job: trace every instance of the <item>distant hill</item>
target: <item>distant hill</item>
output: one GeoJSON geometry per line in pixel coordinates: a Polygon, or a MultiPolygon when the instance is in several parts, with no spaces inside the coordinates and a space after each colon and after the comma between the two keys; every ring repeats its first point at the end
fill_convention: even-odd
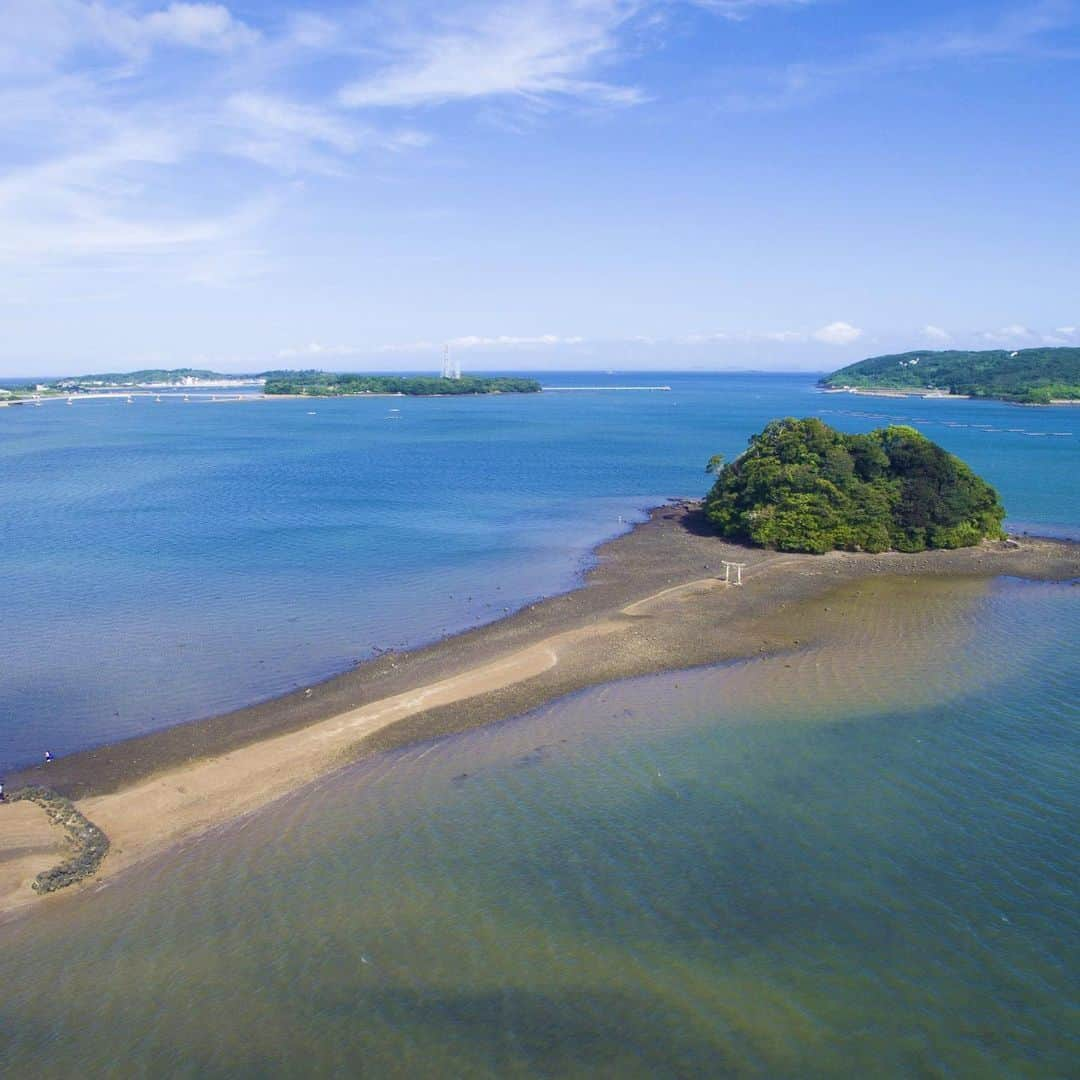
{"type": "Polygon", "coordinates": [[[438,377],[352,374],[334,374],[316,371],[283,372],[266,373],[265,393],[269,395],[293,395],[326,397],[362,394],[402,394],[412,396],[467,395],[502,393],[533,393],[541,390],[540,383],[532,379],[518,378],[495,378],[466,376],[456,379],[438,377]]]}
{"type": "Polygon", "coordinates": [[[919,351],[869,358],[843,368],[821,380],[820,385],[832,388],[847,387],[866,390],[941,391],[974,397],[996,398],[1031,404],[1047,404],[1054,400],[1080,400],[1080,348],[1061,347],[1018,350],[960,351],[919,351]]]}

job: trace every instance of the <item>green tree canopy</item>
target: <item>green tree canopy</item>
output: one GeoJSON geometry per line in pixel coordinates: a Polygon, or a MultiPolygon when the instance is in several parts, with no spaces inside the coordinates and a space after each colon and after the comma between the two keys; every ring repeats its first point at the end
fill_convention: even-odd
{"type": "Polygon", "coordinates": [[[706,515],[721,536],[781,550],[820,553],[835,549],[876,552],[895,549],[909,552],[974,545],[986,537],[1001,537],[1004,511],[996,491],[960,460],[909,426],[894,426],[863,434],[842,434],[815,418],[771,421],[762,432],[751,437],[748,450],[722,468],[706,500],[706,515]]]}
{"type": "Polygon", "coordinates": [[[310,370],[294,372],[282,371],[266,373],[265,394],[294,394],[325,397],[364,394],[403,394],[412,396],[467,395],[506,393],[533,393],[541,391],[541,385],[536,380],[518,377],[487,377],[467,376],[457,379],[434,377],[393,375],[337,374],[310,370]]]}

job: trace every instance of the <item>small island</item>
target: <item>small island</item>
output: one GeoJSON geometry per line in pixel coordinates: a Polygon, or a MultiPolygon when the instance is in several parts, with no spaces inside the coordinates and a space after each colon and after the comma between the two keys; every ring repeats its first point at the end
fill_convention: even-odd
{"type": "Polygon", "coordinates": [[[320,397],[332,397],[369,394],[376,395],[437,396],[498,394],[505,393],[538,393],[542,388],[538,381],[526,378],[461,376],[457,378],[420,376],[351,374],[336,374],[313,370],[266,372],[264,392],[268,395],[286,395],[320,397]]]}
{"type": "Polygon", "coordinates": [[[913,553],[935,548],[960,548],[1003,537],[1004,511],[996,491],[963,462],[909,426],[892,426],[863,434],[842,434],[816,418],[786,419],[770,422],[762,432],[751,437],[748,450],[726,466],[718,455],[706,467],[717,477],[705,503],[705,516],[721,535],[730,540],[785,551],[822,554],[833,549],[879,553],[891,550],[913,553]]]}
{"type": "Polygon", "coordinates": [[[1059,347],[1018,350],[961,351],[957,350],[912,352],[868,358],[848,366],[820,380],[819,385],[826,389],[859,392],[888,392],[937,396],[949,395],[976,398],[993,398],[1024,404],[1050,404],[1080,401],[1080,348],[1059,347]]]}

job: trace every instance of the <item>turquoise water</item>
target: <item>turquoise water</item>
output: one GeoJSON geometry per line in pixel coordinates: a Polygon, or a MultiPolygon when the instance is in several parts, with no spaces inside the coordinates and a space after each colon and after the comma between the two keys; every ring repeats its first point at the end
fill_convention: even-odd
{"type": "MultiPolygon", "coordinates": [[[[811,376],[661,374],[632,379],[672,385],[671,393],[580,393],[464,400],[281,401],[219,404],[175,398],[80,402],[0,411],[0,549],[3,553],[5,600],[0,652],[0,771],[38,759],[45,747],[59,754],[250,703],[345,669],[380,648],[409,646],[485,621],[578,581],[592,546],[667,496],[701,495],[707,486],[702,464],[713,452],[739,453],[749,435],[775,416],[816,414],[847,430],[863,430],[892,420],[916,423],[999,486],[1016,526],[1075,534],[1080,527],[1080,412],[1066,408],[1026,409],[985,402],[903,401],[817,394],[811,376]]],[[[543,376],[548,384],[618,384],[625,375],[543,376]]]]}
{"type": "Polygon", "coordinates": [[[7,926],[0,935],[0,1032],[5,1070],[32,1076],[864,1076],[1075,1076],[1080,910],[1075,902],[1080,608],[1075,587],[1003,581],[904,585],[843,627],[840,641],[779,658],[599,687],[519,719],[360,763],[242,823],[81,897],[7,926]]]}

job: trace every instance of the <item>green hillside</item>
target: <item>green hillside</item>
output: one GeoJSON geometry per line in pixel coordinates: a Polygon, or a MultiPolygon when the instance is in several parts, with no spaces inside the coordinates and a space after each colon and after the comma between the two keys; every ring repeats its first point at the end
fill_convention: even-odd
{"type": "Polygon", "coordinates": [[[974,397],[997,398],[1031,404],[1047,404],[1052,400],[1080,400],[1080,348],[1059,347],[1018,350],[960,351],[919,351],[869,358],[843,368],[821,380],[821,385],[831,388],[886,389],[917,391],[939,390],[974,397]]]}

